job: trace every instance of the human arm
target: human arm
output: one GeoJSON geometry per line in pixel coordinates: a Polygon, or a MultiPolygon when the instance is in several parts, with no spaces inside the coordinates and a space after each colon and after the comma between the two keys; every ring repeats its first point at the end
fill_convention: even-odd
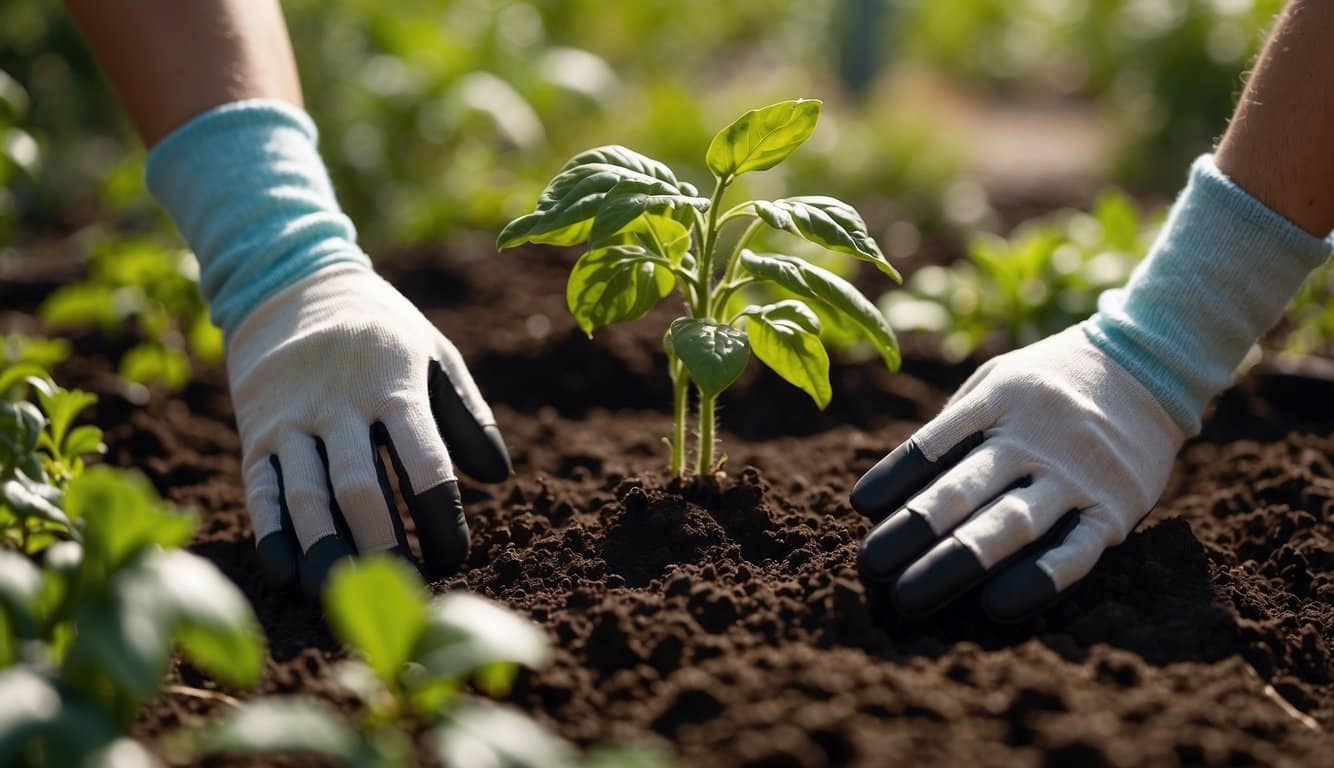
{"type": "Polygon", "coordinates": [[[316,126],[301,108],[300,88],[279,6],[274,0],[128,0],[116,3],[68,0],[71,11],[150,149],[147,166],[148,188],[167,209],[200,261],[202,291],[226,337],[228,374],[243,447],[242,474],[262,572],[278,585],[298,582],[314,596],[333,562],[351,552],[409,551],[377,447],[387,444],[429,568],[450,571],[466,557],[468,532],[453,466],[485,481],[509,475],[509,460],[495,420],[453,345],[397,291],[373,272],[351,222],[341,210],[317,147],[316,126]]]}
{"type": "Polygon", "coordinates": [[[1102,296],[1097,314],[1082,325],[984,364],[937,417],[868,472],[852,491],[852,505],[878,522],[861,546],[860,564],[868,579],[885,585],[901,614],[925,615],[983,582],[982,606],[998,620],[1018,620],[1050,605],[1091,569],[1105,549],[1122,541],[1158,500],[1181,442],[1198,431],[1204,405],[1224,387],[1255,340],[1273,325],[1307,273],[1328,257],[1329,245],[1322,239],[1334,224],[1334,154],[1334,55],[1325,42],[1334,32],[1334,4],[1301,0],[1289,4],[1274,30],[1216,158],[1200,158],[1152,250],[1124,288],[1102,296]]]}

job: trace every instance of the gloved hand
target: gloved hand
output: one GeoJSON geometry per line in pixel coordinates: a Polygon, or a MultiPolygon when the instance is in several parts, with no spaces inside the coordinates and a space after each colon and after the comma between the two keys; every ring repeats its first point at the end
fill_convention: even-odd
{"type": "Polygon", "coordinates": [[[455,347],[398,291],[362,264],[341,263],[328,266],[274,294],[249,313],[228,341],[227,366],[243,450],[243,477],[262,570],[273,583],[290,584],[296,577],[314,595],[333,561],[354,551],[363,553],[395,549],[407,555],[408,547],[376,445],[387,445],[428,567],[437,574],[455,570],[468,551],[468,529],[453,468],[455,464],[476,479],[495,483],[508,477],[511,463],[489,407],[482,398],[455,347]]]}
{"type": "Polygon", "coordinates": [[[201,289],[213,319],[225,332],[231,392],[243,445],[243,475],[262,573],[279,586],[299,581],[308,595],[317,597],[330,565],[344,554],[392,549],[408,552],[376,444],[388,445],[428,568],[438,573],[457,569],[467,554],[468,534],[453,470],[455,464],[478,480],[499,481],[510,473],[509,458],[490,412],[455,349],[402,295],[373,272],[352,224],[339,206],[318,148],[317,129],[305,111],[281,101],[249,100],[216,106],[173,131],[149,152],[146,167],[147,186],[168,211],[199,260],[201,289]]]}
{"type": "Polygon", "coordinates": [[[943,412],[866,473],[851,493],[853,507],[880,522],[863,542],[859,563],[866,577],[889,585],[895,609],[909,617],[927,614],[986,579],[992,578],[982,596],[984,609],[997,620],[1015,620],[1050,605],[1059,593],[1087,574],[1106,547],[1120,543],[1151,508],[1164,488],[1174,457],[1185,435],[1145,386],[1092,344],[1082,328],[1077,326],[1035,344],[988,361],[974,373],[949,402],[943,412]]]}
{"type": "Polygon", "coordinates": [[[1121,542],[1157,501],[1183,438],[1198,433],[1204,404],[1227,384],[1253,342],[1274,325],[1307,274],[1327,258],[1330,244],[1298,228],[1238,187],[1205,156],[1198,159],[1154,246],[1124,288],[1101,295],[1098,314],[1081,325],[982,365],[936,418],[869,471],[852,490],[852,506],[880,522],[863,541],[859,564],[868,578],[888,585],[895,607],[908,617],[928,613],[990,577],[982,606],[997,620],[1014,620],[1043,609],[1092,568],[1105,548],[1121,542]]]}

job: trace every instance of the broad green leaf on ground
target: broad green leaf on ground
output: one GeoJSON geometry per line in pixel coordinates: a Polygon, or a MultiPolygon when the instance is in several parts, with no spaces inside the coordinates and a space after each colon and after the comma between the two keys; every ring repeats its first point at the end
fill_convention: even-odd
{"type": "Polygon", "coordinates": [[[243,687],[255,684],[261,672],[265,653],[263,636],[249,603],[236,586],[208,561],[183,550],[170,550],[154,554],[145,565],[156,575],[161,602],[174,606],[177,614],[176,636],[190,661],[213,677],[229,685],[243,687]]]}
{"type": "Polygon", "coordinates": [[[749,359],[750,350],[745,333],[729,326],[698,318],[679,318],[669,327],[674,354],[684,363],[692,379],[706,395],[715,396],[727,388],[743,371],[749,359]]]}
{"type": "Polygon", "coordinates": [[[645,214],[636,219],[623,229],[623,233],[633,237],[635,241],[645,249],[664,258],[676,266],[680,266],[690,245],[690,233],[686,226],[672,217],[649,214],[645,214]]]}
{"type": "Polygon", "coordinates": [[[360,654],[382,682],[389,684],[396,679],[403,666],[411,659],[412,651],[426,625],[426,590],[418,574],[402,560],[389,556],[345,560],[334,568],[324,595],[325,608],[336,636],[360,654]]]}
{"type": "Polygon", "coordinates": [[[588,150],[572,158],[551,181],[540,196],[534,211],[511,222],[502,231],[498,239],[499,248],[508,248],[527,242],[574,245],[588,238],[592,220],[608,193],[622,180],[632,180],[657,194],[695,197],[699,192],[691,185],[679,181],[666,165],[621,146],[607,146],[588,150]]]}
{"type": "Polygon", "coordinates": [[[247,600],[211,563],[184,551],[151,549],[143,552],[118,569],[107,584],[106,598],[81,602],[73,617],[78,630],[66,661],[76,676],[92,680],[103,674],[140,701],[157,691],[174,643],[180,640],[189,659],[209,674],[231,685],[251,685],[259,676],[264,653],[260,630],[247,600]]]}
{"type": "Polygon", "coordinates": [[[661,181],[646,182],[640,179],[623,178],[606,195],[595,215],[589,237],[590,243],[596,245],[605,242],[643,214],[651,211],[661,213],[688,206],[700,211],[707,210],[711,202],[706,198],[681,194],[673,187],[661,181]]]}
{"type": "MultiPolygon", "coordinates": [[[[50,679],[30,667],[20,664],[0,672],[0,765],[21,765],[25,762],[18,759],[20,751],[33,742],[41,742],[45,764],[55,766],[94,765],[84,759],[102,748],[117,741],[120,734],[116,724],[102,714],[83,704],[65,698],[50,679]]],[[[110,765],[141,765],[145,764],[124,762],[110,765]]]]}
{"type": "Polygon", "coordinates": [[[156,545],[166,548],[180,547],[189,541],[194,529],[193,520],[162,501],[150,483],[140,475],[96,465],[69,482],[63,498],[64,511],[73,520],[85,520],[84,538],[85,556],[110,572],[135,553],[146,547],[156,545]]]}
{"type": "Polygon", "coordinates": [[[779,254],[760,254],[744,249],[740,257],[742,267],[755,277],[773,282],[805,299],[820,303],[837,315],[845,317],[855,323],[875,347],[891,370],[897,370],[901,359],[896,338],[883,314],[851,284],[834,274],[798,258],[779,254]]]}
{"type": "Polygon", "coordinates": [[[567,744],[544,729],[529,717],[515,710],[497,705],[477,703],[460,708],[431,734],[438,757],[446,768],[561,768],[574,765],[575,755],[567,744]]]}
{"type": "Polygon", "coordinates": [[[184,352],[157,342],[150,341],[141,343],[127,351],[122,357],[119,364],[119,372],[121,377],[129,381],[146,385],[159,384],[169,390],[176,391],[182,389],[189,381],[191,374],[190,360],[184,352]]]}
{"type": "Polygon", "coordinates": [[[549,661],[550,650],[546,636],[537,625],[502,606],[479,596],[462,592],[448,594],[432,601],[427,610],[426,627],[413,653],[413,658],[430,672],[433,677],[448,679],[462,679],[493,664],[521,665],[537,669],[549,661]]]}
{"type": "Polygon", "coordinates": [[[833,397],[829,376],[829,357],[819,336],[819,322],[814,312],[801,302],[790,300],[761,307],[745,313],[747,333],[750,345],[756,356],[782,378],[810,395],[820,409],[825,408],[833,397]]]}
{"type": "Polygon", "coordinates": [[[351,723],[326,703],[310,697],[283,697],[251,700],[201,731],[181,731],[171,736],[172,750],[187,758],[195,758],[210,754],[247,755],[271,755],[275,753],[304,753],[331,757],[351,766],[372,764],[373,754],[351,723]]]}
{"type": "Polygon", "coordinates": [[[821,196],[802,196],[769,201],[754,201],[754,207],[759,218],[773,228],[789,232],[828,249],[850,254],[870,263],[897,281],[902,281],[898,271],[889,264],[878,245],[868,232],[864,220],[853,207],[833,197],[821,196]]]}
{"type": "Polygon", "coordinates": [[[718,178],[727,179],[747,172],[771,168],[783,160],[812,135],[818,120],[821,102],[817,100],[799,100],[781,102],[747,112],[712,138],[706,154],[706,161],[710,169],[718,178]]]}
{"type": "Polygon", "coordinates": [[[582,330],[590,336],[594,330],[613,323],[634,320],[643,316],[659,301],[671,292],[675,284],[675,276],[668,267],[643,248],[630,244],[596,249],[584,254],[572,268],[567,285],[567,305],[582,330]]]}

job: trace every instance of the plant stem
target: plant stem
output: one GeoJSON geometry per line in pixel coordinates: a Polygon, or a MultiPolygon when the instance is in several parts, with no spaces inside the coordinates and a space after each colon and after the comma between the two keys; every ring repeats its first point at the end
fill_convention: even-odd
{"type": "Polygon", "coordinates": [[[747,226],[738,239],[726,264],[722,283],[723,289],[714,298],[714,304],[710,311],[712,316],[719,317],[726,310],[726,301],[735,289],[734,282],[740,254],[759,229],[765,223],[757,218],[747,226]]]}
{"type": "Polygon", "coordinates": [[[685,458],[686,426],[689,380],[684,370],[684,365],[673,358],[669,363],[672,372],[673,390],[673,433],[671,441],[671,471],[674,476],[681,476],[685,470],[685,458]]]}
{"type": "Polygon", "coordinates": [[[711,309],[712,285],[713,281],[712,268],[712,257],[717,245],[719,209],[727,184],[727,179],[719,178],[716,183],[711,199],[706,228],[704,232],[704,242],[699,262],[699,277],[704,289],[704,307],[706,314],[711,309]]]}
{"type": "Polygon", "coordinates": [[[715,426],[714,422],[716,397],[705,394],[703,390],[699,390],[699,423],[698,448],[696,472],[696,476],[704,476],[712,470],[715,438],[715,426]]]}

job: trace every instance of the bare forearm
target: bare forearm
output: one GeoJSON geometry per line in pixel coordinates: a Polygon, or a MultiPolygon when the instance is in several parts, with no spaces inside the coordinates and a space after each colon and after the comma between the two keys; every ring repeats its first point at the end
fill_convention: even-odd
{"type": "Polygon", "coordinates": [[[221,104],[248,98],[273,98],[301,106],[302,95],[285,23],[277,0],[86,0],[65,0],[69,11],[112,83],[142,139],[149,146],[192,117],[221,104]]]}
{"type": "Polygon", "coordinates": [[[1324,0],[1292,0],[1280,18],[1245,89],[1233,119],[1219,147],[1214,161],[1221,170],[1262,202],[1312,234],[1323,237],[1334,228],[1334,44],[1334,3],[1324,0]]]}

